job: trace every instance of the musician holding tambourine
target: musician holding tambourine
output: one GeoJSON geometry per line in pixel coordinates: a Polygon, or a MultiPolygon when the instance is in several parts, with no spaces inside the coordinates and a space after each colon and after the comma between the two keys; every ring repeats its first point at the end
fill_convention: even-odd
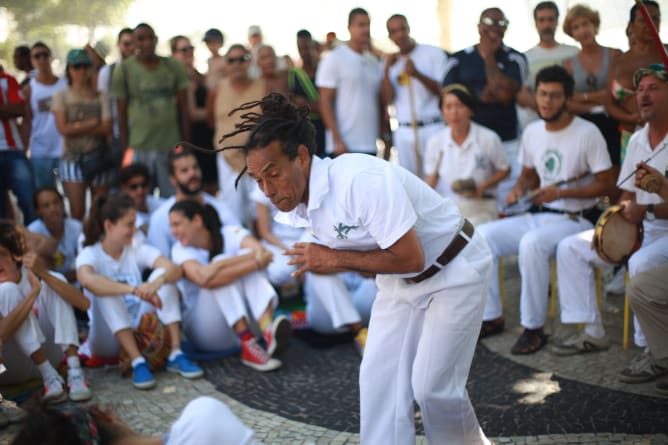
{"type": "MultiPolygon", "coordinates": [[[[554,353],[568,355],[606,349],[608,344],[596,300],[594,267],[604,267],[610,263],[627,264],[629,277],[668,262],[668,205],[662,197],[645,189],[651,190],[652,177],[646,175],[639,166],[648,165],[661,172],[668,171],[668,77],[664,65],[654,64],[636,71],[634,78],[637,102],[641,117],[646,121],[646,125],[631,136],[617,185],[623,191],[619,206],[613,206],[601,216],[594,231],[588,231],[563,239],[557,250],[557,267],[562,323],[583,323],[586,328],[552,347],[554,353]]],[[[638,381],[634,369],[628,368],[620,373],[620,380],[627,382],[638,381]]],[[[636,321],[634,341],[640,347],[646,346],[646,341],[636,321]]]]}

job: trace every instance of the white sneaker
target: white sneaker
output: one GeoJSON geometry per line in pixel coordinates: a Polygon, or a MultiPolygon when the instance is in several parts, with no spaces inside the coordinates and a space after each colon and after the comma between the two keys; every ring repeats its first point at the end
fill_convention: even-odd
{"type": "Polygon", "coordinates": [[[43,397],[44,401],[51,403],[59,403],[63,402],[67,399],[67,395],[65,391],[63,379],[57,374],[48,379],[44,381],[44,393],[43,397]]]}
{"type": "Polygon", "coordinates": [[[609,282],[604,286],[604,291],[608,294],[621,295],[625,294],[626,288],[626,274],[627,270],[626,267],[620,267],[609,282]]]}
{"type": "Polygon", "coordinates": [[[73,401],[84,401],[89,399],[92,397],[92,393],[89,388],[82,370],[80,369],[70,369],[68,372],[68,377],[67,382],[69,390],[69,399],[73,401]]]}

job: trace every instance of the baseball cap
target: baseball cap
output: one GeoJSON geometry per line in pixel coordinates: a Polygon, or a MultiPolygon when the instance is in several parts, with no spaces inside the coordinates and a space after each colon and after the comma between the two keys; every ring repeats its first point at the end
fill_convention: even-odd
{"type": "Polygon", "coordinates": [[[218,29],[214,28],[211,28],[205,32],[203,39],[204,42],[215,40],[222,42],[224,40],[222,32],[218,29]]]}
{"type": "Polygon", "coordinates": [[[262,32],[260,26],[256,25],[253,25],[248,28],[248,35],[249,37],[255,35],[262,35],[262,32]]]}
{"type": "Polygon", "coordinates": [[[636,89],[639,83],[642,78],[648,75],[653,75],[663,81],[668,82],[668,74],[664,65],[656,63],[658,64],[652,64],[645,68],[640,68],[634,73],[633,84],[636,89]]]}
{"type": "Polygon", "coordinates": [[[92,65],[92,62],[87,52],[83,49],[73,49],[68,52],[66,61],[68,65],[92,65]]]}

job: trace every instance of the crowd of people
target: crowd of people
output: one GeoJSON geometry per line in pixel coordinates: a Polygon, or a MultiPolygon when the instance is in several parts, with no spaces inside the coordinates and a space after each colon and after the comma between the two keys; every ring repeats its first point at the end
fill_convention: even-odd
{"type": "MultiPolygon", "coordinates": [[[[348,14],[349,40],[320,44],[305,29],[296,33],[299,63],[277,56],[257,25],[249,28],[249,43],[225,46],[223,32],[211,28],[202,38],[211,53],[206,74],[196,70],[192,40],[180,34],[169,39],[170,57],[156,54],[157,35],[146,22],[118,32],[119,61],[107,65],[91,45],[68,51],[64,76],[52,72],[52,52],[44,41],[16,48],[14,64],[25,76],[21,83],[5,72],[0,73],[0,336],[5,372],[0,373],[0,385],[42,378],[45,402],[84,401],[92,396],[79,356],[110,361],[126,353],[136,389],[154,388],[153,361],[134,334],[153,316],[165,334],[166,369],[193,380],[205,372],[180,350],[183,336],[199,351],[224,352],[240,348],[241,363],[260,372],[276,370],[291,332],[290,320],[276,312],[282,290],[302,288],[309,326],[323,335],[350,332],[363,359],[360,377],[363,443],[403,442],[413,436],[412,403],[418,401],[429,441],[458,437],[467,443],[487,443],[464,389],[476,341],[505,330],[498,266],[503,257],[517,255],[521,280],[519,317],[523,332],[512,347],[511,354],[532,354],[549,344],[551,353],[565,355],[603,351],[611,346],[596,299],[595,267],[619,277],[629,276],[628,296],[636,313],[634,341],[643,350],[618,376],[624,383],[648,382],[668,373],[666,286],[662,276],[668,261],[668,149],[668,81],[666,48],[655,44],[653,32],[660,27],[660,4],[647,0],[630,8],[627,52],[601,46],[596,39],[602,17],[585,3],[569,7],[562,28],[581,48],[555,41],[560,12],[553,1],[540,1],[533,11],[539,42],[524,54],[503,44],[510,19],[497,7],[480,12],[478,44],[453,53],[411,39],[408,18],[397,13],[386,20],[387,31],[398,52],[385,55],[372,46],[369,12],[357,7],[348,14]],[[622,218],[645,235],[616,265],[590,247],[603,209],[619,203],[622,218]],[[562,324],[583,326],[551,340],[545,331],[552,262],[556,265],[562,324]],[[63,360],[68,367],[66,383],[56,369],[63,360]],[[86,322],[86,337],[80,344],[79,329],[86,322]],[[438,416],[447,410],[453,414],[445,422],[438,416]],[[393,149],[399,164],[388,162],[393,149]],[[389,346],[400,348],[389,358],[389,346]]],[[[22,408],[0,403],[0,425],[24,420],[22,408]]],[[[79,413],[110,427],[112,417],[95,409],[79,413]]],[[[38,422],[57,422],[61,414],[50,412],[38,422]]],[[[665,382],[658,382],[656,393],[668,394],[665,382]]]]}

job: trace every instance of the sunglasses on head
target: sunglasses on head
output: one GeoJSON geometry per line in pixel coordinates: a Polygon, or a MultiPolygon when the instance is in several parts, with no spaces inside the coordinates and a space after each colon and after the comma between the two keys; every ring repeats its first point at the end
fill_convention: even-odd
{"type": "Polygon", "coordinates": [[[227,62],[231,64],[236,63],[243,63],[248,61],[249,59],[250,61],[250,56],[246,55],[238,57],[228,57],[226,58],[227,62]]]}
{"type": "Polygon", "coordinates": [[[31,57],[35,59],[45,58],[49,58],[51,54],[45,51],[41,51],[43,52],[37,52],[33,54],[32,55],[31,57]]]}
{"type": "Polygon", "coordinates": [[[136,190],[140,188],[145,189],[148,187],[148,183],[146,182],[139,182],[137,183],[131,183],[127,184],[127,187],[131,190],[136,190]]]}
{"type": "Polygon", "coordinates": [[[187,46],[185,47],[177,48],[177,51],[180,52],[184,53],[191,52],[194,50],[194,46],[187,46]]]}
{"type": "Polygon", "coordinates": [[[483,17],[481,20],[481,24],[483,24],[489,26],[494,26],[502,28],[507,28],[509,24],[509,21],[505,19],[497,20],[495,20],[489,17],[483,17]]]}

